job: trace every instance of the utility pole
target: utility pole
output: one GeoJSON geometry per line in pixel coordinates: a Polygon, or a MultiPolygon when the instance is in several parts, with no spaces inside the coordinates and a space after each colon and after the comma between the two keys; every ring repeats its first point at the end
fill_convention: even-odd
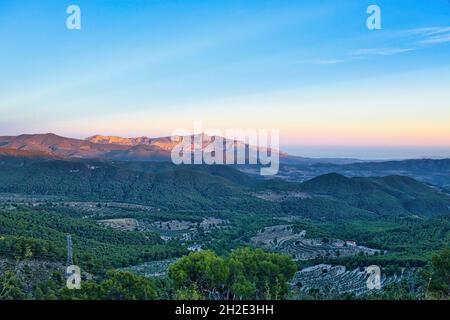
{"type": "Polygon", "coordinates": [[[66,284],[67,288],[71,290],[74,289],[81,289],[81,271],[79,267],[75,265],[73,265],[73,248],[72,239],[70,234],[68,234],[67,237],[67,258],[66,275],[67,279],[66,284]]]}

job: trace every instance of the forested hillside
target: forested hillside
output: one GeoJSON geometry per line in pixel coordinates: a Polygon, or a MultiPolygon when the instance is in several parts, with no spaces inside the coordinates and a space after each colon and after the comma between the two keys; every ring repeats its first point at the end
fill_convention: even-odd
{"type": "MultiPolygon", "coordinates": [[[[186,298],[196,299],[271,298],[341,298],[342,294],[334,294],[303,288],[291,278],[304,268],[316,265],[335,265],[360,270],[371,264],[379,265],[392,283],[385,291],[371,297],[424,297],[424,273],[442,273],[442,261],[436,258],[436,271],[432,265],[432,256],[450,244],[449,195],[439,189],[404,176],[368,177],[349,178],[335,173],[322,175],[301,183],[275,179],[266,180],[248,175],[229,166],[176,166],[167,162],[127,162],[99,160],[74,160],[50,159],[40,156],[18,156],[2,155],[0,160],[0,290],[4,298],[62,299],[159,299],[186,298]],[[67,234],[73,240],[73,262],[83,270],[84,289],[76,292],[65,289],[64,274],[67,256],[67,234]],[[268,276],[263,269],[268,266],[272,273],[268,276]],[[252,274],[245,274],[244,270],[253,269],[252,274]],[[213,274],[204,269],[209,264],[213,274]],[[248,247],[262,247],[255,251],[248,247]],[[191,251],[204,251],[187,255],[191,251]]],[[[440,279],[433,284],[436,294],[446,294],[440,279]]],[[[326,285],[333,285],[333,280],[323,280],[326,285]]]]}
{"type": "Polygon", "coordinates": [[[93,201],[106,201],[110,200],[152,205],[161,209],[192,210],[223,210],[262,213],[271,213],[275,215],[286,213],[312,217],[317,214],[341,217],[359,215],[390,215],[413,214],[425,216],[439,215],[450,213],[450,196],[407,177],[393,176],[382,178],[349,178],[336,174],[329,174],[315,178],[302,184],[273,180],[262,180],[251,177],[228,166],[176,166],[169,163],[143,163],[99,161],[34,160],[11,160],[3,158],[0,164],[0,192],[36,195],[51,195],[93,201]],[[263,191],[275,194],[288,194],[280,202],[255,196],[255,192],[263,191]],[[308,194],[307,198],[289,197],[291,192],[303,192],[308,194]]]}

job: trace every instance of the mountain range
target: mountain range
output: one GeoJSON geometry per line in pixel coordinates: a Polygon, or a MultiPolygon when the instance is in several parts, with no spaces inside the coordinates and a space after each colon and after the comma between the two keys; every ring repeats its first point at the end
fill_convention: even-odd
{"type": "MultiPolygon", "coordinates": [[[[88,158],[119,157],[119,155],[138,153],[136,149],[139,145],[119,143],[108,142],[97,137],[93,137],[83,140],[63,137],[50,133],[45,134],[27,134],[16,136],[4,136],[0,137],[0,152],[12,154],[15,149],[18,155],[25,154],[39,156],[55,157],[60,158],[88,158]]],[[[141,145],[147,150],[146,157],[165,150],[157,146],[147,145],[141,145]]]]}
{"type": "Polygon", "coordinates": [[[335,163],[317,162],[309,165],[301,164],[285,164],[281,166],[278,176],[283,179],[291,181],[304,181],[323,174],[332,173],[338,173],[345,176],[352,177],[380,177],[394,175],[407,176],[428,184],[436,186],[450,190],[450,159],[406,159],[408,160],[386,161],[379,161],[375,162],[369,161],[340,164],[335,163]]]}
{"type": "MultiPolygon", "coordinates": [[[[16,136],[0,136],[0,154],[7,154],[21,156],[38,156],[62,158],[79,158],[88,159],[97,158],[130,161],[166,161],[171,159],[171,151],[177,144],[181,142],[183,137],[165,137],[151,138],[147,137],[129,138],[125,138],[114,136],[105,136],[97,135],[89,137],[83,140],[63,137],[50,133],[45,134],[27,134],[16,136]]],[[[224,144],[232,144],[243,147],[247,150],[254,149],[261,151],[265,149],[243,143],[243,142],[224,139],[224,144]]],[[[202,150],[211,142],[216,138],[201,134],[203,141],[202,150]]],[[[279,153],[283,157],[289,157],[284,153],[279,153]]],[[[193,140],[195,136],[186,137],[193,140]]]]}
{"type": "MultiPolygon", "coordinates": [[[[182,137],[166,137],[152,138],[146,137],[126,138],[115,136],[107,136],[97,135],[82,139],[67,138],[51,133],[45,134],[25,134],[17,136],[0,136],[0,156],[6,156],[30,158],[69,159],[96,159],[124,161],[171,161],[171,149],[180,141],[182,137]]],[[[364,177],[398,175],[411,177],[422,182],[438,186],[450,190],[450,159],[417,159],[393,161],[382,161],[372,162],[355,159],[329,158],[310,158],[294,156],[280,152],[280,170],[277,176],[283,180],[302,182],[324,174],[337,173],[351,177],[364,177]]],[[[251,148],[259,150],[257,146],[250,146],[242,142],[224,139],[225,143],[232,143],[245,147],[247,151],[251,148]]],[[[238,166],[238,169],[248,173],[258,173],[258,168],[254,166],[238,166]]],[[[206,141],[214,137],[204,136],[206,141]]],[[[203,143],[203,148],[207,145],[203,143]]]]}

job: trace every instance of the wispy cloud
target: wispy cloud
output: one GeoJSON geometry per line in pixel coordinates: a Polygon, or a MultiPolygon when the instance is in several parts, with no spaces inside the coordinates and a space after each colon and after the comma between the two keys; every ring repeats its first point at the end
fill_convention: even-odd
{"type": "Polygon", "coordinates": [[[356,56],[371,55],[387,56],[399,54],[412,51],[417,49],[421,46],[428,45],[435,45],[450,42],[450,26],[433,26],[429,27],[425,27],[401,30],[394,34],[396,37],[405,38],[409,46],[404,48],[396,47],[364,48],[353,51],[352,55],[356,56]]]}
{"type": "Polygon", "coordinates": [[[446,33],[448,34],[443,34],[434,36],[427,39],[422,40],[418,43],[423,44],[428,44],[432,45],[435,44],[439,44],[443,43],[450,42],[450,33],[446,33]]]}
{"type": "Polygon", "coordinates": [[[362,48],[364,49],[359,49],[354,51],[352,54],[357,56],[368,55],[375,55],[388,56],[397,54],[407,52],[414,50],[414,48],[362,48]]]}
{"type": "Polygon", "coordinates": [[[446,26],[442,27],[438,27],[434,26],[436,27],[427,27],[403,30],[402,33],[406,34],[415,35],[431,36],[444,33],[450,32],[450,27],[446,26]]]}
{"type": "Polygon", "coordinates": [[[416,42],[421,45],[432,45],[450,42],[450,26],[443,26],[439,27],[433,26],[435,27],[428,27],[412,29],[404,30],[403,34],[414,36],[421,38],[416,42]]]}

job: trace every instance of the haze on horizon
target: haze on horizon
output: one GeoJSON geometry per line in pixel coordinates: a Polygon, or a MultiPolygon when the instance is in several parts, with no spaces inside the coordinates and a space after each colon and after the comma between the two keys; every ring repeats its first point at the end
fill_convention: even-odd
{"type": "Polygon", "coordinates": [[[192,129],[193,121],[202,121],[205,128],[279,129],[281,145],[285,151],[304,156],[349,157],[368,159],[450,157],[450,4],[447,0],[425,1],[389,0],[375,1],[382,9],[382,30],[371,31],[366,28],[366,7],[374,1],[357,0],[285,1],[265,0],[231,1],[129,1],[120,4],[107,1],[76,0],[82,11],[82,30],[70,31],[65,28],[67,1],[11,1],[0,1],[0,135],[53,132],[63,136],[83,138],[97,134],[125,136],[168,136],[177,128],[192,129]]]}

